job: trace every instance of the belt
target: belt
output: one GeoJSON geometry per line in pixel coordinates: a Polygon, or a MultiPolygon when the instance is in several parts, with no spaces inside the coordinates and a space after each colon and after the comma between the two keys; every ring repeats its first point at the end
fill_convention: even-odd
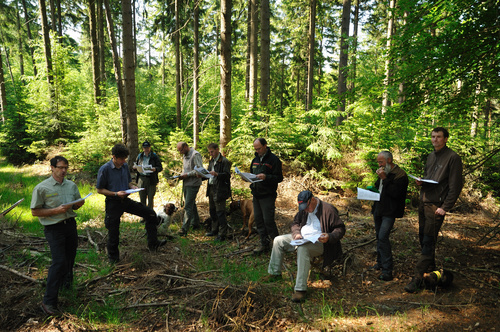
{"type": "Polygon", "coordinates": [[[71,217],[58,222],[58,223],[50,225],[47,225],[43,227],[48,228],[56,227],[60,226],[64,224],[64,225],[70,222],[76,222],[75,218],[73,217],[71,217]]]}
{"type": "Polygon", "coordinates": [[[139,174],[140,177],[150,177],[150,175],[145,175],[139,174]]]}

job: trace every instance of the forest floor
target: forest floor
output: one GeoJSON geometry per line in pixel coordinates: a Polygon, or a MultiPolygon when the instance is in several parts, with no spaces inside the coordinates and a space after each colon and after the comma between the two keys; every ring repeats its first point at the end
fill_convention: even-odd
{"type": "MultiPolygon", "coordinates": [[[[291,302],[296,269],[294,252],[285,258],[286,271],[282,282],[268,283],[259,281],[266,273],[269,255],[254,256],[251,251],[258,243],[258,235],[252,235],[246,243],[240,232],[242,215],[234,212],[229,219],[235,236],[221,245],[204,236],[205,230],[194,231],[185,238],[175,238],[155,253],[147,252],[143,229],[122,229],[120,248],[122,255],[120,263],[88,278],[82,277],[97,268],[91,263],[78,263],[75,268],[78,282],[73,294],[60,294],[60,307],[66,309],[64,314],[56,317],[46,317],[39,308],[43,290],[38,284],[0,268],[0,330],[33,331],[100,331],[104,330],[129,331],[337,331],[369,330],[380,331],[455,331],[461,330],[500,331],[500,236],[489,232],[497,222],[494,215],[481,208],[465,213],[448,213],[440,234],[437,255],[439,266],[452,270],[456,279],[450,289],[424,290],[415,294],[405,293],[403,288],[410,280],[419,252],[416,210],[410,210],[404,218],[397,220],[391,237],[395,262],[394,279],[388,283],[377,279],[379,272],[368,269],[375,263],[374,229],[369,205],[352,198],[331,194],[317,196],[337,206],[341,213],[350,212],[344,217],[347,232],[342,241],[344,257],[328,274],[316,267],[311,271],[306,301],[300,304],[291,302]]],[[[47,254],[46,239],[23,234],[11,224],[0,223],[0,263],[38,280],[43,280],[47,275],[28,260],[23,263],[9,258],[25,255],[26,249],[47,254]]],[[[99,247],[98,260],[105,261],[105,230],[100,219],[85,224],[89,232],[80,236],[79,253],[89,255],[97,250],[90,239],[99,247]]],[[[281,234],[287,233],[296,210],[296,189],[281,189],[277,203],[276,220],[281,234]]],[[[207,204],[202,200],[198,206],[202,219],[207,217],[207,204]]],[[[125,216],[122,221],[139,223],[134,217],[125,216]]],[[[175,217],[180,221],[180,210],[175,217]]]]}

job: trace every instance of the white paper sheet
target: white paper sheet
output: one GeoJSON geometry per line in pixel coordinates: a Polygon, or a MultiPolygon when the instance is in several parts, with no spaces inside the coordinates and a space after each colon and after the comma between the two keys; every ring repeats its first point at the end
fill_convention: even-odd
{"type": "Polygon", "coordinates": [[[410,174],[408,174],[408,176],[419,181],[420,181],[433,184],[438,184],[438,182],[434,180],[427,179],[423,179],[412,175],[410,174]]]}
{"type": "Polygon", "coordinates": [[[364,189],[358,187],[357,190],[357,199],[363,200],[380,201],[380,193],[377,193],[364,189]]]}

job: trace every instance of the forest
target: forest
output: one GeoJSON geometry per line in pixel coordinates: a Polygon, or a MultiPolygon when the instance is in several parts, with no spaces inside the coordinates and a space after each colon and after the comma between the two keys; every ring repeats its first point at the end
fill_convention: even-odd
{"type": "MultiPolygon", "coordinates": [[[[67,157],[77,178],[92,186],[100,166],[109,160],[112,145],[123,142],[131,151],[130,160],[134,160],[146,139],[163,161],[162,184],[169,192],[178,190],[165,180],[179,171],[181,163],[175,144],[184,140],[207,157],[206,146],[216,141],[228,159],[246,173],[253,155],[252,141],[264,136],[273,152],[283,161],[287,185],[281,194],[289,200],[278,203],[289,210],[297,191],[305,187],[328,197],[353,198],[356,188],[374,184],[377,152],[391,150],[397,164],[411,174],[422,175],[426,157],[432,150],[430,139],[432,129],[441,125],[450,131],[448,145],[463,158],[465,183],[457,212],[473,213],[488,203],[493,214],[497,211],[500,191],[500,99],[500,0],[344,0],[310,1],[229,0],[209,1],[195,0],[85,0],[0,0],[0,155],[11,175],[27,166],[31,170],[59,153],[67,157]]],[[[364,226],[367,207],[354,202],[354,218],[364,226]]],[[[251,290],[231,290],[241,311],[251,290]]],[[[250,330],[251,318],[246,321],[233,321],[232,330],[250,330]]],[[[414,208],[418,189],[410,185],[407,205],[414,208]]],[[[234,197],[250,195],[247,187],[233,186],[234,197]]],[[[476,230],[499,221],[488,214],[489,221],[479,220],[476,230]]],[[[267,312],[252,322],[280,321],[269,316],[270,307],[267,312]]],[[[285,229],[288,214],[282,211],[280,229],[285,229]]],[[[223,293],[212,291],[219,305],[223,305],[223,293]]],[[[498,272],[493,274],[493,289],[498,290],[498,272]]],[[[1,208],[9,206],[6,195],[1,196],[1,208]]],[[[337,304],[337,310],[344,310],[349,301],[337,304]]],[[[370,312],[370,305],[351,305],[370,312]]],[[[161,266],[160,262],[146,261],[147,266],[161,266]]],[[[151,326],[138,324],[137,330],[148,330],[151,326]]],[[[416,324],[412,328],[425,329],[434,327],[416,324]]],[[[209,317],[220,323],[222,318],[216,315],[209,317]]],[[[98,324],[81,329],[104,328],[98,324]]],[[[474,241],[478,241],[482,234],[473,234],[474,241]]],[[[87,222],[95,221],[95,210],[87,222]]],[[[496,250],[488,256],[499,258],[496,250]]],[[[400,329],[406,322],[391,327],[400,329]]],[[[195,308],[187,315],[201,312],[195,308]]],[[[267,298],[267,291],[258,295],[267,298]]]]}

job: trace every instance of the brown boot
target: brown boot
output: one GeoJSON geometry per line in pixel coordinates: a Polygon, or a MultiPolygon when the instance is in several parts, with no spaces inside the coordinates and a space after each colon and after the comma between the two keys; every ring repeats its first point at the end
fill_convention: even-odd
{"type": "Polygon", "coordinates": [[[295,302],[299,302],[303,301],[306,295],[306,291],[295,291],[292,297],[292,301],[295,302]]]}

